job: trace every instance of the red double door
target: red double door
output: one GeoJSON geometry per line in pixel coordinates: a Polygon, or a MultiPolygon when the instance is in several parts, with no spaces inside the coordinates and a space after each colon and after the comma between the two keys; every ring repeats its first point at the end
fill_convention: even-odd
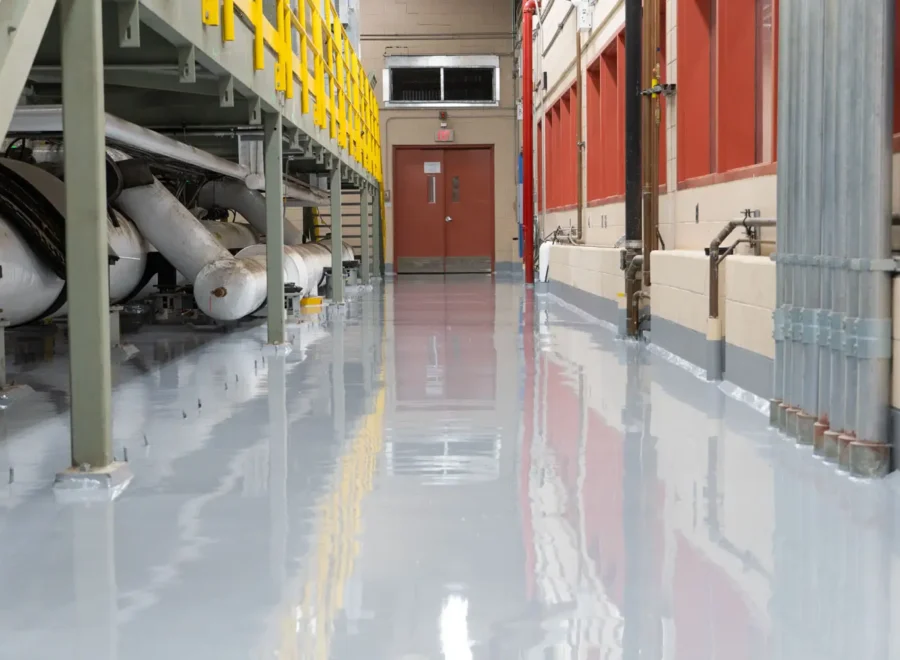
{"type": "Polygon", "coordinates": [[[493,154],[490,148],[439,149],[431,148],[398,148],[395,153],[394,186],[394,232],[395,264],[398,273],[489,273],[493,270],[494,235],[493,154]]]}

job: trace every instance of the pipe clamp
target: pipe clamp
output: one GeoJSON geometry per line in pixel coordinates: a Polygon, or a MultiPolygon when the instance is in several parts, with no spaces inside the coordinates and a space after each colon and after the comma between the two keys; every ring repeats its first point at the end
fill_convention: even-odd
{"type": "Polygon", "coordinates": [[[802,342],[804,338],[803,327],[803,318],[804,308],[799,306],[793,306],[791,309],[791,336],[794,342],[802,342]]]}
{"type": "Polygon", "coordinates": [[[843,351],[844,347],[843,314],[836,312],[832,312],[829,314],[830,318],[830,345],[832,350],[839,351],[843,351]]]}
{"type": "Polygon", "coordinates": [[[773,310],[773,338],[777,341],[784,341],[786,338],[786,334],[785,312],[783,308],[778,308],[773,310]]]}
{"type": "Polygon", "coordinates": [[[890,319],[870,318],[859,318],[855,320],[856,342],[856,356],[861,359],[869,360],[890,359],[892,354],[892,323],[890,319]]]}
{"type": "Polygon", "coordinates": [[[817,310],[817,327],[818,331],[817,336],[817,342],[819,346],[827,348],[831,345],[831,332],[832,330],[830,316],[830,311],[823,309],[817,310]]]}
{"type": "Polygon", "coordinates": [[[802,342],[805,344],[816,344],[818,336],[818,314],[820,310],[809,308],[805,308],[802,312],[802,342]]]}
{"type": "Polygon", "coordinates": [[[863,272],[895,272],[897,269],[897,262],[893,259],[869,259],[855,258],[847,260],[847,267],[849,270],[863,272]]]}

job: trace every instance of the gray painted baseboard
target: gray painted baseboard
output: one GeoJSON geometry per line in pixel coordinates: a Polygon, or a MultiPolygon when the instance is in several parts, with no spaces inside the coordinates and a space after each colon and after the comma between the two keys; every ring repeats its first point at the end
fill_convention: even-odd
{"type": "Polygon", "coordinates": [[[726,342],[724,364],[724,378],[738,386],[763,398],[767,399],[771,398],[774,364],[774,360],[765,356],[741,347],[735,346],[726,342]]]}
{"type": "MultiPolygon", "coordinates": [[[[773,360],[760,354],[729,344],[727,340],[724,346],[723,365],[724,379],[758,396],[765,398],[770,398],[773,373],[773,360]]],[[[664,349],[704,369],[708,369],[710,356],[709,343],[705,334],[660,317],[652,317],[652,342],[664,349]]],[[[559,282],[550,282],[550,291],[567,302],[578,307],[591,315],[614,324],[621,325],[623,315],[616,302],[559,282]]]]}
{"type": "Polygon", "coordinates": [[[672,321],[658,317],[652,317],[652,335],[653,343],[670,352],[704,369],[707,369],[707,338],[705,334],[685,327],[672,321]]]}
{"type": "Polygon", "coordinates": [[[505,262],[497,261],[494,265],[494,272],[499,275],[519,275],[524,278],[523,268],[521,262],[513,261],[515,262],[505,262]]]}
{"type": "Polygon", "coordinates": [[[550,281],[550,291],[564,301],[577,307],[594,317],[610,323],[617,324],[619,311],[617,302],[602,297],[560,282],[550,281]]]}

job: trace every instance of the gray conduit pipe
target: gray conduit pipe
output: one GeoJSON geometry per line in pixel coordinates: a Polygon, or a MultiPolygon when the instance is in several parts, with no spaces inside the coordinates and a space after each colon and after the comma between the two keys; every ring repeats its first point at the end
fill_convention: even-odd
{"type": "Polygon", "coordinates": [[[857,476],[885,476],[890,469],[891,449],[889,431],[892,337],[892,276],[895,268],[891,251],[893,94],[894,76],[895,0],[861,0],[857,10],[864,21],[862,33],[868,37],[856,41],[861,57],[861,68],[856,70],[863,83],[863,93],[856,100],[861,107],[862,151],[861,185],[859,190],[863,205],[859,217],[858,246],[860,261],[852,264],[854,275],[858,266],[857,284],[858,317],[850,328],[856,348],[857,383],[855,435],[848,435],[847,467],[857,476]]]}
{"type": "Polygon", "coordinates": [[[819,379],[817,420],[814,425],[813,438],[814,454],[825,458],[825,432],[829,429],[832,404],[832,369],[835,350],[832,334],[832,314],[835,304],[834,270],[827,260],[834,255],[838,246],[836,238],[839,216],[837,208],[837,186],[839,165],[837,161],[838,139],[841,127],[838,118],[838,110],[841,98],[838,50],[839,42],[838,3],[842,0],[824,0],[824,58],[823,86],[823,143],[822,234],[821,254],[826,258],[820,268],[821,306],[817,323],[819,334],[819,379]]]}
{"type": "MultiPolygon", "coordinates": [[[[775,341],[775,356],[772,395],[770,402],[770,425],[780,430],[784,430],[785,393],[784,378],[786,357],[785,315],[787,300],[786,290],[788,266],[781,257],[788,250],[787,229],[784,222],[776,225],[776,295],[775,310],[773,314],[773,334],[775,341]]],[[[777,149],[782,165],[777,172],[777,213],[783,218],[787,218],[788,174],[789,167],[786,156],[789,152],[789,120],[791,103],[789,82],[791,73],[789,51],[791,41],[790,2],[780,2],[779,26],[778,99],[778,138],[777,149]]]]}
{"type": "MultiPolygon", "coordinates": [[[[836,176],[836,214],[834,238],[835,248],[832,254],[832,281],[830,342],[831,348],[829,427],[823,434],[821,453],[826,461],[839,462],[839,438],[847,426],[847,419],[845,407],[845,379],[846,361],[844,351],[844,327],[847,309],[847,289],[848,274],[842,265],[849,255],[847,243],[850,230],[848,220],[849,214],[857,211],[851,207],[850,192],[856,175],[845,166],[838,166],[836,176]]],[[[855,83],[857,72],[843,60],[852,60],[858,25],[853,22],[856,10],[852,2],[838,0],[837,15],[838,28],[836,49],[838,53],[837,82],[838,88],[836,114],[837,129],[836,140],[837,159],[848,159],[858,137],[855,126],[849,124],[856,101],[850,95],[850,89],[855,83]]]]}
{"type": "MultiPolygon", "coordinates": [[[[867,70],[877,65],[866,60],[865,44],[876,39],[881,30],[873,28],[873,32],[861,32],[868,29],[866,5],[878,4],[884,0],[849,0],[843,4],[847,5],[846,28],[854,31],[846,36],[847,61],[841,61],[841,67],[850,67],[842,93],[855,100],[848,103],[847,122],[848,130],[845,134],[844,151],[839,155],[848,172],[843,184],[846,205],[843,216],[846,226],[843,238],[846,259],[862,258],[861,244],[862,217],[871,212],[867,201],[862,194],[862,182],[868,174],[869,158],[866,152],[874,147],[865,124],[867,112],[875,111],[874,99],[860,97],[870,92],[867,70]],[[866,34],[866,39],[858,39],[859,34],[866,34]]],[[[855,351],[848,344],[853,341],[855,319],[860,317],[860,273],[846,268],[847,261],[843,261],[840,266],[844,272],[845,307],[843,360],[844,364],[844,381],[842,386],[843,432],[838,438],[838,461],[845,469],[849,467],[849,443],[854,439],[857,426],[857,397],[859,377],[859,363],[855,351]]]]}

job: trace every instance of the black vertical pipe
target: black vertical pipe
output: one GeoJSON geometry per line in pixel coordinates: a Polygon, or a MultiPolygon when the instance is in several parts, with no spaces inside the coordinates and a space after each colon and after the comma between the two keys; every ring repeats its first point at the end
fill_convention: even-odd
{"type": "Polygon", "coordinates": [[[626,0],[625,52],[625,175],[626,249],[636,252],[641,249],[642,223],[642,184],[641,180],[642,168],[641,110],[642,66],[642,0],[626,0]]]}

